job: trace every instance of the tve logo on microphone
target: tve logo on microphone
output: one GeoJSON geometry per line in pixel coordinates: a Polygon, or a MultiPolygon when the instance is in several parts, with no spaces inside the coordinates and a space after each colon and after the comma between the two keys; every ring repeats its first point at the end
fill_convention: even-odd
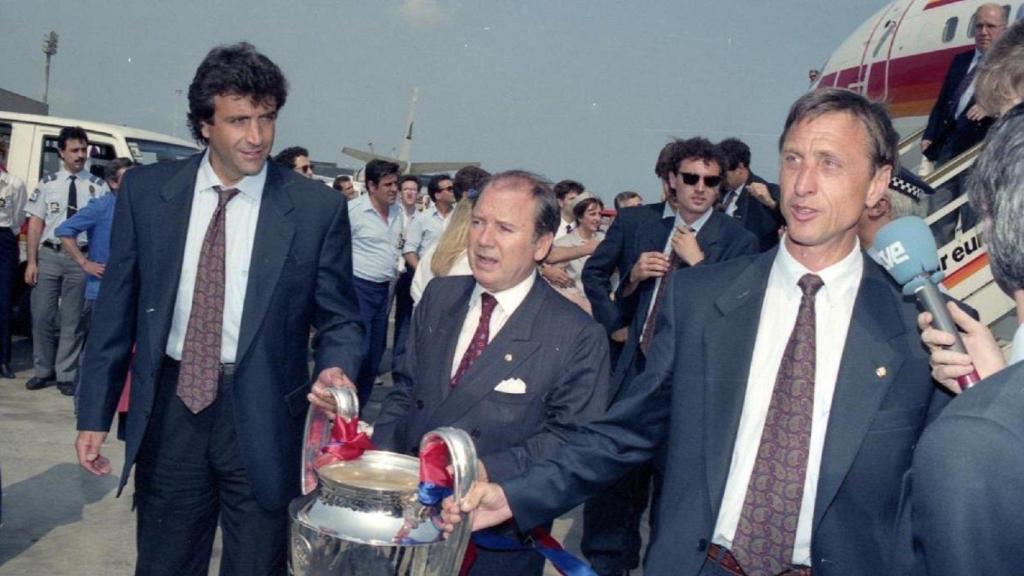
{"type": "Polygon", "coordinates": [[[878,251],[878,257],[879,261],[886,270],[891,270],[895,267],[908,261],[909,256],[902,242],[896,241],[878,251]]]}

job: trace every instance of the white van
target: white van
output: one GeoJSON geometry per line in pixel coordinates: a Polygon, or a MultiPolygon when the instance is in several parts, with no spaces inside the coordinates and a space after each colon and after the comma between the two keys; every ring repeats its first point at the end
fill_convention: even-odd
{"type": "Polygon", "coordinates": [[[68,126],[79,126],[87,132],[90,143],[90,157],[87,167],[93,174],[103,178],[105,165],[117,157],[128,157],[141,164],[184,158],[200,151],[194,142],[157,133],[118,125],[47,116],[0,111],[0,139],[5,140],[10,144],[6,166],[9,172],[25,181],[28,191],[32,192],[41,176],[60,170],[57,138],[61,129],[68,126]]]}

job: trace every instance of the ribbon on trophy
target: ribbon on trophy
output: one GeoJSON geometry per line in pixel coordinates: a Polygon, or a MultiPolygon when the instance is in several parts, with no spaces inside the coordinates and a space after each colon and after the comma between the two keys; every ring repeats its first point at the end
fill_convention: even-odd
{"type": "MultiPolygon", "coordinates": [[[[546,558],[562,576],[597,576],[587,563],[565,550],[560,543],[544,529],[536,528],[530,532],[527,541],[522,543],[512,538],[487,530],[474,532],[466,552],[460,572],[460,576],[467,576],[475,560],[478,547],[490,550],[505,551],[523,551],[532,550],[546,558]]],[[[440,507],[445,498],[453,494],[453,479],[448,467],[449,459],[447,446],[441,440],[430,444],[420,452],[420,481],[418,489],[419,502],[425,506],[440,507]]]]}
{"type": "Polygon", "coordinates": [[[365,432],[359,430],[359,417],[354,417],[346,422],[340,415],[336,415],[332,429],[330,441],[321,448],[321,454],[314,460],[314,467],[318,468],[335,462],[358,459],[365,451],[374,449],[372,442],[365,432]]]}

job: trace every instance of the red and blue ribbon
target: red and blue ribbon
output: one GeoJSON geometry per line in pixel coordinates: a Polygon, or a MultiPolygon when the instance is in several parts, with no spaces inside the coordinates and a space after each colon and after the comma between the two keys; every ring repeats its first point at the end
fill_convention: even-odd
{"type": "MultiPolygon", "coordinates": [[[[582,560],[564,550],[560,543],[545,530],[537,529],[530,532],[531,542],[521,543],[511,538],[489,531],[479,531],[474,533],[460,571],[460,576],[466,576],[471,568],[476,556],[475,546],[489,550],[506,551],[523,551],[532,550],[544,556],[564,576],[596,576],[595,572],[582,560]]],[[[426,445],[420,452],[420,481],[418,490],[419,500],[424,506],[439,507],[444,499],[453,494],[453,478],[448,468],[449,458],[446,444],[439,440],[426,445]]]]}

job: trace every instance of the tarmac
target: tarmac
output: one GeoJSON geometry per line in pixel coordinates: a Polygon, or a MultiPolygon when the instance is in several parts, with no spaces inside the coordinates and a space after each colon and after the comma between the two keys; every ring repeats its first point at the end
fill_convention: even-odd
{"type": "MultiPolygon", "coordinates": [[[[25,383],[31,376],[31,342],[16,337],[13,368],[17,373],[17,379],[0,379],[0,485],[3,495],[2,520],[0,527],[0,576],[129,575],[133,573],[135,550],[135,516],[132,511],[133,485],[130,479],[121,497],[116,497],[117,474],[97,478],[78,467],[74,446],[76,432],[72,398],[62,396],[55,386],[37,391],[26,390],[25,383]]],[[[582,524],[582,508],[577,508],[555,522],[552,533],[568,550],[579,556],[579,541],[582,524]]],[[[112,432],[105,445],[105,455],[111,459],[113,470],[119,471],[123,464],[123,448],[112,432]]],[[[375,393],[366,410],[375,414],[390,383],[386,377],[375,393]]],[[[219,566],[220,538],[215,542],[211,574],[217,574],[219,566]]],[[[554,576],[558,573],[549,564],[544,576],[554,576]]]]}

